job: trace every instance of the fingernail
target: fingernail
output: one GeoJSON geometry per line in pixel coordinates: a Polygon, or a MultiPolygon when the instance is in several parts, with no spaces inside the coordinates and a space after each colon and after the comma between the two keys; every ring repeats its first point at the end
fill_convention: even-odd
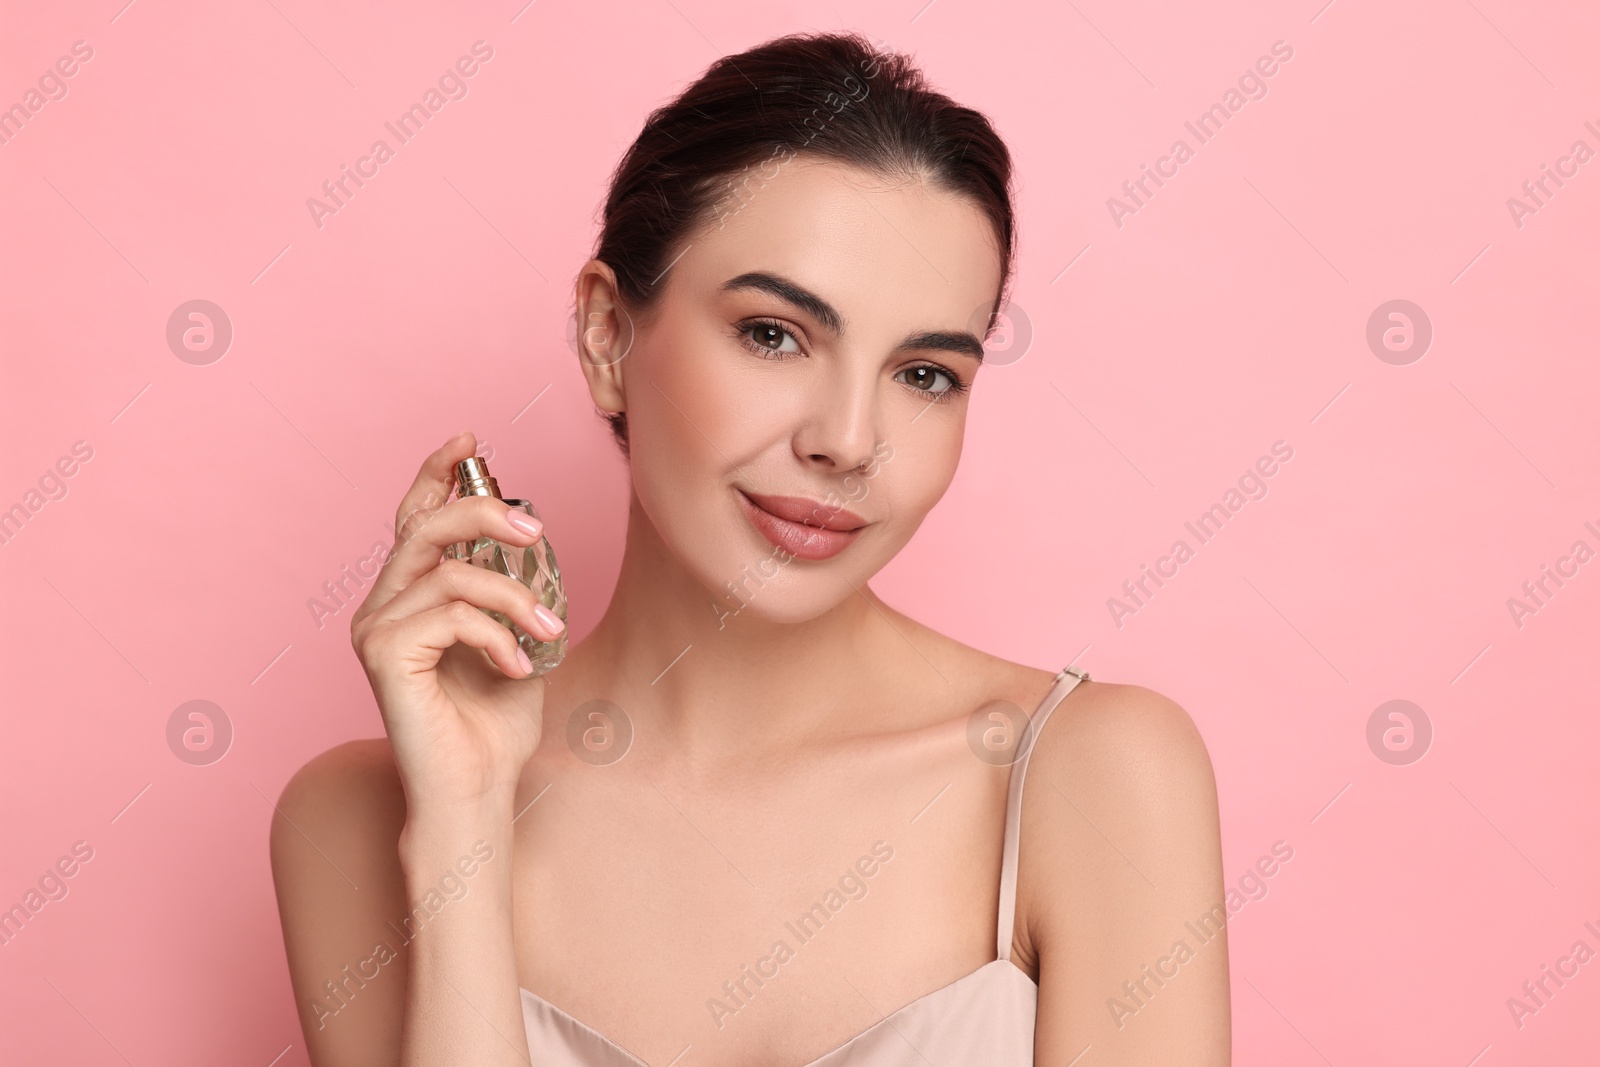
{"type": "Polygon", "coordinates": [[[519,646],[516,653],[518,662],[526,674],[531,674],[533,669],[531,660],[523,649],[519,646]]]}
{"type": "Polygon", "coordinates": [[[535,616],[549,628],[557,632],[564,629],[565,624],[554,612],[542,604],[537,604],[534,609],[535,616]]]}
{"type": "Polygon", "coordinates": [[[542,524],[536,519],[515,508],[508,508],[507,519],[510,524],[532,536],[539,536],[542,531],[542,524]]]}

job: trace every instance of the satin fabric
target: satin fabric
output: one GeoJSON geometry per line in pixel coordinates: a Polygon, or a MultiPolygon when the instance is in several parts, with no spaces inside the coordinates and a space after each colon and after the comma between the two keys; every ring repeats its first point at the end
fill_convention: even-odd
{"type": "MultiPolygon", "coordinates": [[[[1026,768],[1036,739],[1054,707],[1088,674],[1069,667],[1057,675],[1056,682],[1032,717],[1012,767],[1007,806],[997,926],[997,958],[949,984],[912,1001],[804,1067],[1032,1067],[1038,986],[1009,959],[1014,921],[1021,804],[1026,768]]],[[[532,1067],[649,1067],[644,1061],[604,1035],[524,988],[521,999],[532,1067]]]]}

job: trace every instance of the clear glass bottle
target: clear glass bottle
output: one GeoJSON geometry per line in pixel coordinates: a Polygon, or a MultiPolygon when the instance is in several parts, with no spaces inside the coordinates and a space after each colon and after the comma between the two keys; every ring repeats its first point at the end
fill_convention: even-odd
{"type": "MultiPolygon", "coordinates": [[[[448,546],[444,555],[512,577],[534,592],[541,602],[565,623],[567,616],[567,603],[555,554],[549,540],[542,535],[533,545],[524,548],[508,545],[486,536],[448,546]]],[[[530,501],[518,498],[502,498],[496,478],[490,476],[485,458],[470,457],[458,463],[455,472],[458,498],[475,495],[492,496],[542,522],[542,518],[530,501]]],[[[565,627],[554,641],[543,641],[532,636],[501,612],[483,607],[481,610],[512,630],[520,647],[532,663],[535,676],[559,666],[566,652],[567,632],[565,627]]]]}

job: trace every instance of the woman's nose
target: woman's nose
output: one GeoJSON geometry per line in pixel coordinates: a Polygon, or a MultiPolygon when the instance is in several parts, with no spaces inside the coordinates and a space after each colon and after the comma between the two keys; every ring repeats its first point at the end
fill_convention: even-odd
{"type": "Polygon", "coordinates": [[[862,376],[846,375],[841,371],[810,396],[803,423],[795,435],[794,444],[796,454],[804,461],[825,465],[831,469],[844,472],[857,468],[872,458],[877,436],[877,409],[878,397],[875,382],[862,376]]]}

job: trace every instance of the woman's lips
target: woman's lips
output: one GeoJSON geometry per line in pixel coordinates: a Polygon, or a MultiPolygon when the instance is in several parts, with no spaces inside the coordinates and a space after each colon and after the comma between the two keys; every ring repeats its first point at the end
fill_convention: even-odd
{"type": "Polygon", "coordinates": [[[860,517],[842,509],[830,509],[816,502],[800,498],[751,495],[736,489],[740,505],[755,528],[774,545],[799,558],[815,561],[832,557],[850,545],[866,523],[860,517]],[[788,517],[773,513],[769,507],[783,511],[788,517]],[[796,520],[803,517],[825,526],[796,520]]]}

